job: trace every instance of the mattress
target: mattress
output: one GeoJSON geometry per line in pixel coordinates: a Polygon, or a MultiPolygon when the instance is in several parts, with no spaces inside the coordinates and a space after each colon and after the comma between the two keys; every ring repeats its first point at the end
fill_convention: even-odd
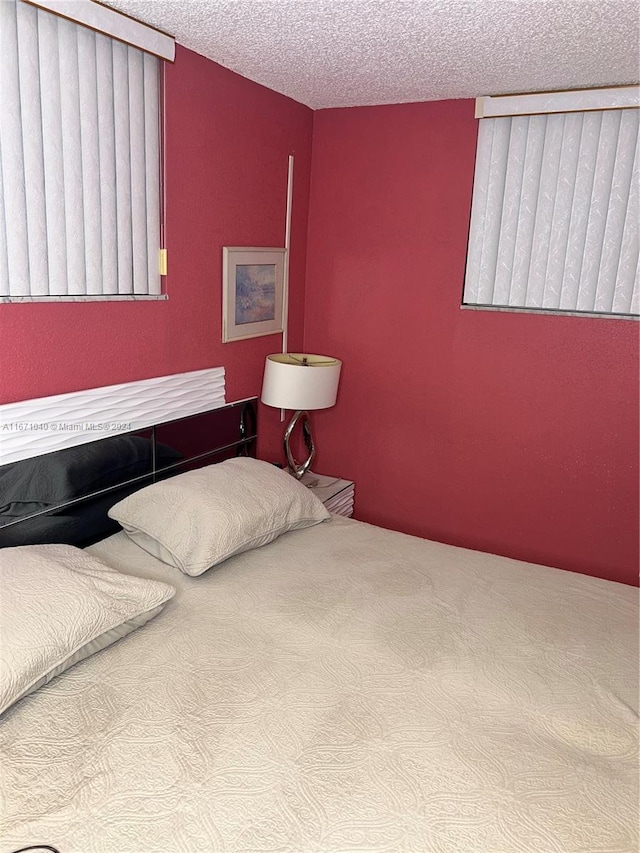
{"type": "Polygon", "coordinates": [[[422,540],[335,516],[317,527],[289,533],[267,546],[233,558],[195,579],[155,560],[120,533],[89,550],[123,572],[168,581],[179,591],[157,618],[109,648],[79,664],[10,709],[0,722],[2,764],[1,853],[38,842],[55,845],[61,853],[211,853],[394,851],[417,853],[627,853],[638,850],[638,590],[614,583],[422,540]]]}

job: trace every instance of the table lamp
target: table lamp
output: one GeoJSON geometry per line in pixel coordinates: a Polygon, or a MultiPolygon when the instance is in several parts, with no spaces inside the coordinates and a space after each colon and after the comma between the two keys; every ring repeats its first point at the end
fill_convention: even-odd
{"type": "Polygon", "coordinates": [[[329,356],[297,353],[269,354],[266,359],[261,399],[264,404],[277,408],[296,411],[284,433],[284,449],[290,473],[299,480],[309,468],[315,455],[315,447],[311,430],[309,411],[328,408],[335,404],[342,362],[329,356]],[[295,460],[290,445],[291,436],[298,422],[300,423],[304,442],[308,452],[308,458],[300,463],[295,460]]]}

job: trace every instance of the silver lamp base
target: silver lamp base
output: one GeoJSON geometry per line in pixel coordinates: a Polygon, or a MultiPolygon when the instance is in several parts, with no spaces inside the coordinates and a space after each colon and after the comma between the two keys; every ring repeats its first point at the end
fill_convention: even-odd
{"type": "Polygon", "coordinates": [[[304,411],[296,411],[287,428],[284,435],[284,449],[289,471],[296,479],[300,479],[310,467],[315,455],[315,449],[311,431],[310,418],[308,412],[304,411]],[[290,445],[290,441],[293,431],[299,422],[301,426],[303,440],[309,456],[302,462],[298,462],[293,455],[290,445]]]}

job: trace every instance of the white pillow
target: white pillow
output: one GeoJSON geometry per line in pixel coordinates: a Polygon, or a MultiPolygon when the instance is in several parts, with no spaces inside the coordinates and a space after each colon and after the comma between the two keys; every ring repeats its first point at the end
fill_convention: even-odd
{"type": "Polygon", "coordinates": [[[155,616],[175,593],[175,588],[160,582],[124,575],[83,551],[69,545],[37,545],[0,549],[0,714],[17,701],[77,662],[114,642],[155,616]]]}
{"type": "Polygon", "coordinates": [[[330,518],[330,514],[315,495],[286,472],[268,463],[250,458],[236,458],[185,473],[144,488],[121,501],[109,510],[109,516],[119,522],[130,538],[149,553],[189,575],[196,576],[233,555],[267,544],[288,531],[311,526],[330,518]]]}

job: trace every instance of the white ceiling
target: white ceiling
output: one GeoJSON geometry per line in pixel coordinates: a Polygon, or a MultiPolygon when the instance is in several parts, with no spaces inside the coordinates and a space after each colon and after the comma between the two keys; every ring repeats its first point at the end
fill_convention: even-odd
{"type": "Polygon", "coordinates": [[[639,73],[639,0],[104,0],[107,4],[174,35],[181,44],[241,74],[313,108],[339,107],[469,97],[480,95],[638,83],[639,73]]]}

